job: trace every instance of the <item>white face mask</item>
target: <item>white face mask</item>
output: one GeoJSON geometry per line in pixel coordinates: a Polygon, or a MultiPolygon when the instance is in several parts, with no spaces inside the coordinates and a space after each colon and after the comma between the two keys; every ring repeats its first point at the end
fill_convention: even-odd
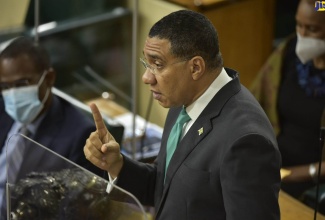
{"type": "Polygon", "coordinates": [[[298,32],[297,35],[296,53],[301,62],[304,64],[313,59],[325,53],[325,40],[315,38],[307,37],[302,37],[298,32]]]}
{"type": "Polygon", "coordinates": [[[33,121],[41,111],[43,109],[45,101],[46,101],[49,95],[50,89],[48,89],[44,98],[41,103],[38,96],[39,85],[41,85],[47,73],[46,71],[42,76],[38,84],[37,85],[27,86],[16,88],[12,88],[7,90],[1,91],[4,99],[5,107],[6,112],[16,121],[18,121],[24,124],[27,124],[33,121]]]}

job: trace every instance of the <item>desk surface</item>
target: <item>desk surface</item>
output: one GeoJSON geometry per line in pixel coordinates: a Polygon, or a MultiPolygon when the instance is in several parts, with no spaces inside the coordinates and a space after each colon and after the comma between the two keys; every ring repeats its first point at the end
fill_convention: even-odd
{"type": "MultiPolygon", "coordinates": [[[[313,220],[314,218],[314,210],[295,199],[286,193],[281,191],[280,190],[279,201],[280,208],[281,214],[281,220],[313,220]]],[[[318,214],[317,216],[317,220],[325,220],[325,216],[318,214]]]]}
{"type": "Polygon", "coordinates": [[[86,105],[90,105],[91,103],[95,103],[101,112],[112,118],[128,112],[130,111],[113,101],[109,100],[100,97],[98,98],[97,98],[85,101],[85,102],[86,105]]]}

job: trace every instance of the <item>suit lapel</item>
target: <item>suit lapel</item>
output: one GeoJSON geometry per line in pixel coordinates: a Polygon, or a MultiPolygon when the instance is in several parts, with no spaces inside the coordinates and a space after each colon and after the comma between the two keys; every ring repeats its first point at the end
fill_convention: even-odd
{"type": "Polygon", "coordinates": [[[178,145],[172,158],[169,166],[167,172],[165,182],[165,188],[169,183],[172,178],[179,167],[187,157],[199,143],[201,140],[205,138],[207,134],[211,131],[212,128],[210,118],[201,118],[199,117],[178,145]],[[198,130],[201,130],[199,129],[203,129],[203,133],[199,136],[198,130]]]}
{"type": "MultiPolygon", "coordinates": [[[[156,206],[157,212],[157,216],[159,215],[169,189],[170,184],[175,174],[181,165],[188,156],[211,131],[213,128],[212,119],[218,116],[222,110],[223,106],[226,105],[227,101],[233,96],[240,91],[241,86],[238,78],[232,71],[226,70],[229,75],[233,74],[235,78],[221,89],[214,97],[203,111],[187,133],[184,137],[180,142],[170,162],[166,175],[165,184],[163,179],[164,175],[161,174],[159,184],[163,184],[163,190],[160,201],[158,206],[156,206]]],[[[161,154],[160,165],[158,169],[160,173],[164,173],[165,162],[166,158],[166,148],[167,140],[168,136],[166,134],[166,138],[164,138],[161,147],[162,147],[161,154]]],[[[170,130],[178,115],[175,113],[172,120],[171,118],[164,129],[170,130]]]]}
{"type": "Polygon", "coordinates": [[[52,142],[56,137],[61,128],[57,125],[60,125],[63,123],[59,122],[63,120],[63,114],[61,106],[61,102],[59,100],[56,96],[53,96],[53,102],[48,112],[45,116],[38,128],[35,136],[32,137],[35,141],[46,147],[51,148],[50,145],[51,147],[52,142]]]}
{"type": "MultiPolygon", "coordinates": [[[[57,125],[63,124],[60,122],[63,118],[63,113],[60,107],[61,103],[56,99],[55,95],[53,101],[58,103],[53,104],[49,110],[40,124],[35,134],[31,135],[30,138],[41,145],[52,151],[56,151],[53,148],[53,142],[56,138],[61,128],[57,125]]],[[[29,151],[27,151],[24,159],[24,163],[28,164],[29,167],[36,167],[40,166],[42,162],[41,158],[46,158],[49,152],[36,144],[31,142],[32,143],[28,143],[29,151]]],[[[23,176],[26,171],[21,169],[20,175],[23,176]]]]}

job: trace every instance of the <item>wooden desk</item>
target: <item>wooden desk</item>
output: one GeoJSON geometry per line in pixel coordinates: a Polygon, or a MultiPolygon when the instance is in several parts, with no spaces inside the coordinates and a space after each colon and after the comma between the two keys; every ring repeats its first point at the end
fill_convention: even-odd
{"type": "MultiPolygon", "coordinates": [[[[314,218],[314,210],[292,197],[286,193],[282,191],[280,191],[279,200],[280,209],[281,213],[281,220],[313,220],[314,218]]],[[[317,216],[317,220],[325,220],[325,216],[318,214],[317,216]]]]}
{"type": "Polygon", "coordinates": [[[129,112],[130,111],[115,102],[110,100],[107,100],[103,98],[99,97],[100,98],[97,98],[85,101],[85,104],[89,106],[91,103],[95,103],[101,112],[112,118],[113,118],[119,115],[129,112]]]}

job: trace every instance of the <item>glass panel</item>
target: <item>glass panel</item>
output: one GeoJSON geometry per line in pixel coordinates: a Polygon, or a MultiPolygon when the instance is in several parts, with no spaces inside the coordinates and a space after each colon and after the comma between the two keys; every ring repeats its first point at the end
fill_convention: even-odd
{"type": "Polygon", "coordinates": [[[137,220],[148,219],[144,209],[139,202],[133,195],[114,185],[112,185],[106,180],[90,172],[59,155],[45,147],[20,134],[14,134],[9,140],[6,147],[7,159],[6,169],[7,175],[7,182],[6,186],[7,196],[7,219],[14,219],[96,219],[128,219],[137,220]],[[19,158],[23,158],[20,164],[20,169],[16,171],[16,163],[19,162],[19,158]],[[113,187],[111,191],[107,192],[109,187],[113,187]],[[16,155],[22,152],[22,157],[16,155]],[[54,163],[56,166],[49,166],[54,163]]]}

